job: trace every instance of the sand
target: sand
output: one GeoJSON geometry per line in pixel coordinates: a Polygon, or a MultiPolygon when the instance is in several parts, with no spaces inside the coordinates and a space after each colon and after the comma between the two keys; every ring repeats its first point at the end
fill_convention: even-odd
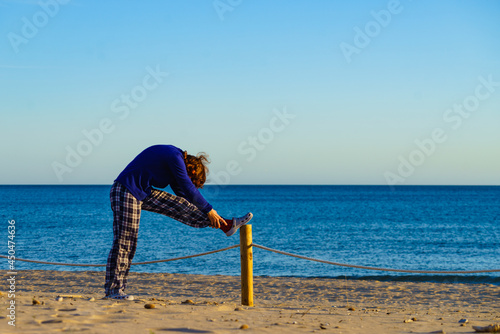
{"type": "Polygon", "coordinates": [[[7,271],[0,271],[0,276],[2,280],[0,302],[3,311],[0,315],[0,333],[56,333],[60,332],[85,333],[232,333],[237,332],[260,333],[449,333],[474,333],[472,326],[483,326],[500,323],[500,287],[486,284],[462,284],[395,282],[314,278],[280,278],[254,277],[254,307],[240,306],[240,277],[172,274],[131,273],[127,292],[136,296],[136,301],[117,301],[103,300],[104,272],[82,272],[29,270],[19,271],[16,280],[16,327],[9,326],[8,308],[12,299],[8,297],[7,271]],[[63,297],[61,302],[55,299],[60,295],[71,295],[75,297],[63,297]],[[145,304],[154,304],[155,308],[146,310],[145,304]],[[468,323],[461,325],[460,319],[467,319],[468,323]],[[41,303],[33,306],[33,299],[41,303]]]}

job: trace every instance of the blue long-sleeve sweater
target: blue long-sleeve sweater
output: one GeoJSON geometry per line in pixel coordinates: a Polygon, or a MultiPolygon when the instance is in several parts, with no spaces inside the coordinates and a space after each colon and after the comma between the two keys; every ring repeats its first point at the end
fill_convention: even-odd
{"type": "Polygon", "coordinates": [[[140,201],[144,200],[151,192],[152,187],[160,188],[164,188],[169,185],[177,196],[181,196],[198,207],[202,212],[207,213],[213,208],[204,198],[188,176],[182,150],[172,145],[156,145],[148,148],[143,151],[135,158],[131,161],[115,180],[125,186],[136,199],[140,201]]]}

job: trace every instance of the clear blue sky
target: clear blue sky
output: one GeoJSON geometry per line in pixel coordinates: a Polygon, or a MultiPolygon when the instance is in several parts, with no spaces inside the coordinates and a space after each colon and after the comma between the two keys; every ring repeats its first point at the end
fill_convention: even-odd
{"type": "Polygon", "coordinates": [[[216,183],[247,184],[471,184],[500,185],[500,1],[279,1],[259,0],[153,1],[31,0],[13,1],[0,0],[0,73],[1,147],[0,184],[109,184],[135,155],[152,144],[173,144],[194,153],[205,151],[211,156],[211,180],[216,183]]]}

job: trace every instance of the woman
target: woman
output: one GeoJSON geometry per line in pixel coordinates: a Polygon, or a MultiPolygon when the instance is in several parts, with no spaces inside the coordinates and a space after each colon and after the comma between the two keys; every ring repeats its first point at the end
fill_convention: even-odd
{"type": "Polygon", "coordinates": [[[231,236],[242,226],[250,221],[252,217],[251,212],[241,218],[223,219],[203,197],[198,189],[203,187],[206,180],[208,158],[203,153],[195,157],[174,146],[168,145],[155,145],[144,150],[122,171],[113,184],[110,194],[111,205],[114,217],[113,224],[113,245],[109,255],[106,269],[105,298],[127,300],[133,300],[133,296],[127,295],[124,291],[127,285],[127,278],[136,249],[141,209],[162,214],[177,220],[187,225],[197,228],[210,227],[222,230],[227,236],[231,236]],[[169,185],[177,196],[154,188],[164,188],[169,185]]]}

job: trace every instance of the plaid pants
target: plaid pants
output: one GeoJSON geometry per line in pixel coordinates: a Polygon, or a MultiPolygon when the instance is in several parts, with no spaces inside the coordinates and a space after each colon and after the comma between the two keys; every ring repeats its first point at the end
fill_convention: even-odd
{"type": "Polygon", "coordinates": [[[162,214],[177,220],[187,225],[197,228],[203,228],[209,226],[210,222],[208,216],[187,200],[164,191],[153,189],[150,195],[142,201],[138,201],[124,186],[117,182],[115,182],[110,191],[110,199],[114,217],[113,224],[113,231],[114,235],[112,248],[109,254],[106,269],[105,293],[108,295],[122,292],[127,287],[127,278],[132,260],[136,250],[141,209],[162,214]]]}

